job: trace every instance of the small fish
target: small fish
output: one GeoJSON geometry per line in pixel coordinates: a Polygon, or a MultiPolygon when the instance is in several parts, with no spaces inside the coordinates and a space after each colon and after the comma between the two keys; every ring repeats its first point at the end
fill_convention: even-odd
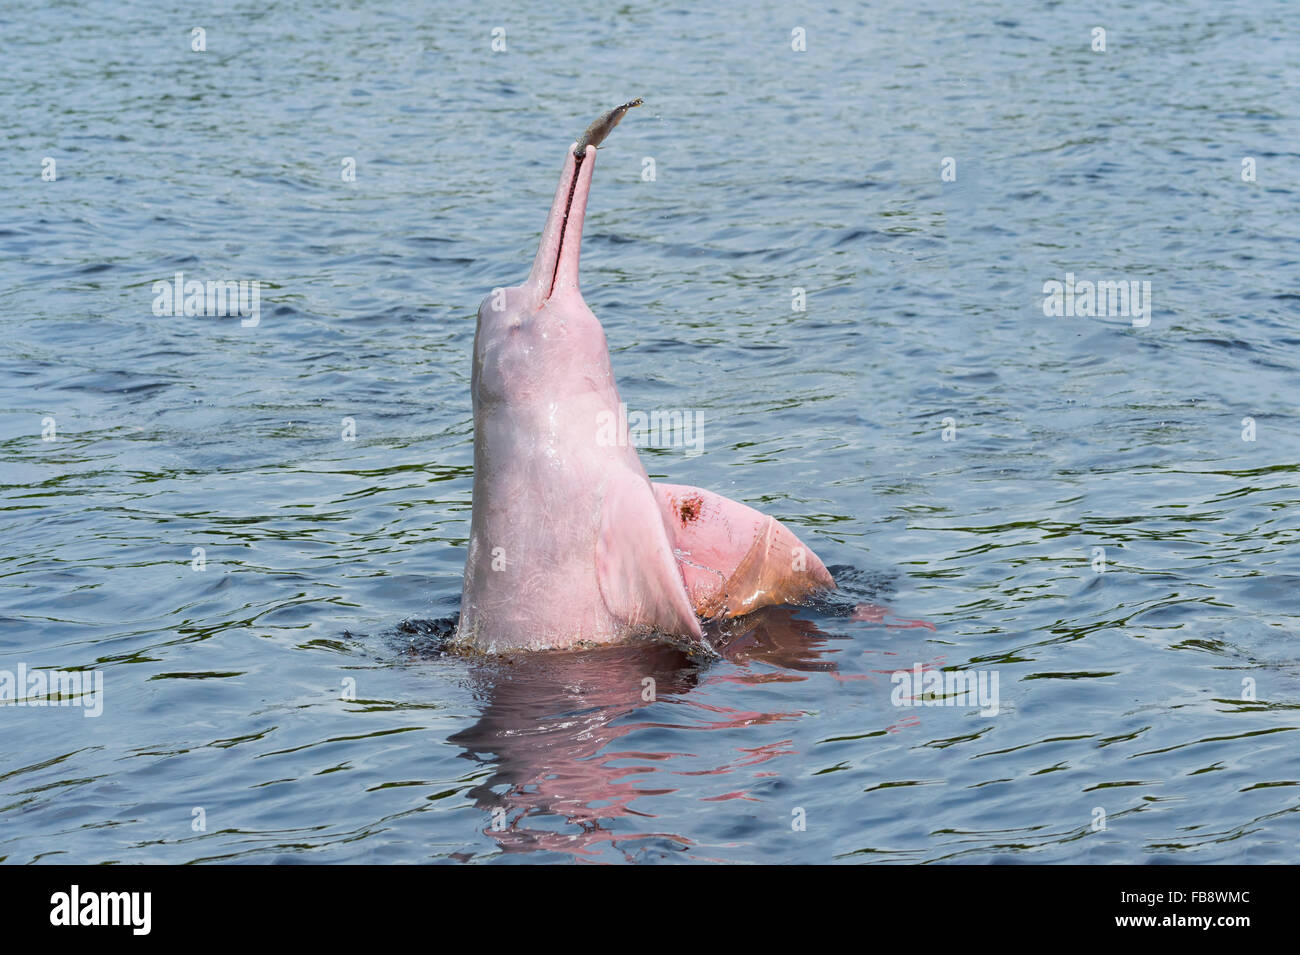
{"type": "Polygon", "coordinates": [[[599,146],[618,124],[629,109],[643,105],[642,98],[637,98],[631,101],[606,112],[590,124],[579,139],[575,148],[575,154],[580,158],[585,157],[586,146],[599,146]]]}

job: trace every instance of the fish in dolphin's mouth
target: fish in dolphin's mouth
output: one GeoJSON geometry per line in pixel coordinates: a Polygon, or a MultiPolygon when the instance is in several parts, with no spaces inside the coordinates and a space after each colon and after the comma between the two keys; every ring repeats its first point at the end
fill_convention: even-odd
{"type": "Polygon", "coordinates": [[[644,101],[640,98],[636,98],[603,114],[590,124],[576,143],[574,151],[579,162],[586,156],[586,146],[598,147],[618,124],[629,109],[642,106],[644,101]]]}
{"type": "Polygon", "coordinates": [[[565,239],[574,197],[581,173],[588,145],[597,148],[619,123],[628,110],[643,105],[642,98],[636,98],[605,113],[592,122],[574,144],[573,153],[575,159],[574,172],[568,184],[568,193],[563,209],[563,217],[560,227],[559,243],[555,253],[557,266],[552,272],[552,278],[544,299],[549,298],[554,289],[555,277],[558,273],[558,262],[563,256],[565,239]]]}

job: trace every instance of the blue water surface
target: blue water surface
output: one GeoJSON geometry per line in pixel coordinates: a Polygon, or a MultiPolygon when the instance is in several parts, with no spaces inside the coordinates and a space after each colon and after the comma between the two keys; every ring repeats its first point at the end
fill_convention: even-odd
{"type": "Polygon", "coordinates": [[[1296,862],[1300,840],[1300,550],[1300,26],[1286,2],[733,4],[348,3],[2,2],[0,102],[0,669],[99,670],[104,710],[0,706],[0,859],[11,863],[556,861],[901,862],[1296,862]],[[679,409],[702,420],[703,453],[659,445],[641,453],[652,478],[706,486],[785,520],[837,571],[839,602],[772,610],[713,634],[719,656],[658,642],[497,661],[438,655],[439,635],[457,610],[471,504],[473,431],[468,383],[476,306],[487,292],[526,275],[567,146],[596,114],[636,95],[645,98],[600,151],[583,250],[584,296],[605,326],[622,396],[631,409],[679,409]],[[186,278],[261,282],[260,319],[154,314],[155,282],[186,278]],[[1150,323],[1123,315],[1045,315],[1045,282],[1149,281],[1150,323]],[[932,706],[900,706],[893,673],[914,668],[997,677],[997,712],[942,693],[932,706]]]}

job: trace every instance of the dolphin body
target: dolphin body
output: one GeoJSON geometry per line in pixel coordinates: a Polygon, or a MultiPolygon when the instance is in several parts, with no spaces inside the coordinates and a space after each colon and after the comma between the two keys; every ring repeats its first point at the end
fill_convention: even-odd
{"type": "Polygon", "coordinates": [[[479,306],[472,369],[472,393],[475,431],[473,509],[456,644],[483,652],[570,647],[613,642],[646,632],[702,640],[701,619],[727,618],[836,587],[824,564],[782,524],[747,506],[697,487],[651,483],[634,447],[627,441],[609,441],[608,421],[617,420],[620,402],[602,326],[583,299],[578,278],[580,243],[598,144],[622,116],[623,106],[599,119],[568,152],[532,269],[522,285],[493,291],[479,306]]]}

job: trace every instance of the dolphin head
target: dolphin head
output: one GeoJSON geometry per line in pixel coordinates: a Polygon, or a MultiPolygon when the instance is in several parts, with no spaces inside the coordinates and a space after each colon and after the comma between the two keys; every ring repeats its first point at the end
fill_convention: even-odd
{"type": "Polygon", "coordinates": [[[536,311],[554,300],[558,303],[581,303],[578,279],[578,266],[582,231],[594,168],[597,148],[619,123],[628,110],[643,105],[643,100],[637,98],[608,111],[592,122],[567,152],[565,163],[531,271],[523,285],[496,290],[485,299],[479,310],[480,321],[486,308],[502,317],[507,323],[536,311]]]}
{"type": "Polygon", "coordinates": [[[612,385],[606,340],[600,324],[583,299],[579,285],[579,260],[582,234],[597,149],[588,145],[581,157],[569,148],[530,273],[520,285],[494,289],[479,306],[473,374],[474,403],[532,396],[549,399],[575,385],[585,390],[593,379],[612,385]]]}
{"type": "Polygon", "coordinates": [[[521,287],[531,293],[533,305],[538,306],[557,295],[578,294],[578,268],[581,239],[596,157],[596,147],[587,146],[581,155],[575,154],[575,144],[567,151],[561,175],[529,276],[521,287]]]}
{"type": "Polygon", "coordinates": [[[483,301],[479,309],[480,318],[508,322],[521,315],[537,310],[554,298],[581,297],[578,280],[578,267],[582,233],[595,163],[596,148],[589,146],[580,160],[571,147],[566,155],[560,178],[532,266],[527,278],[520,285],[493,290],[483,301]]]}

